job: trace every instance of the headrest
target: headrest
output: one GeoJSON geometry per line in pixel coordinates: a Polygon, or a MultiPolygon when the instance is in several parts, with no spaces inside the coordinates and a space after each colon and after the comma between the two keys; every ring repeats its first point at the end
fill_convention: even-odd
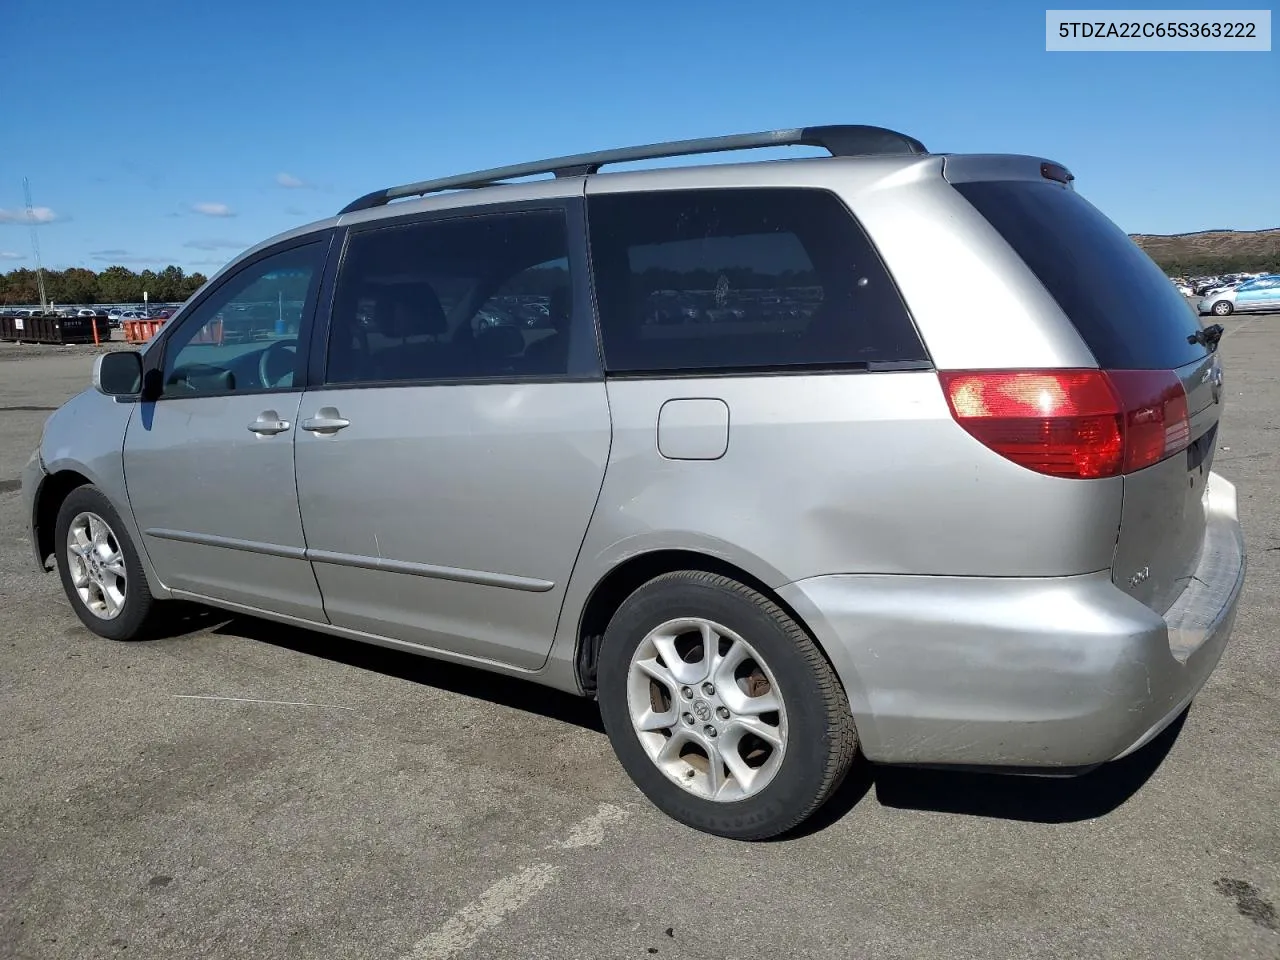
{"type": "Polygon", "coordinates": [[[384,335],[395,337],[407,337],[419,335],[438,335],[447,332],[447,319],[438,296],[428,283],[397,285],[387,290],[379,299],[376,317],[377,326],[384,335]]]}
{"type": "Polygon", "coordinates": [[[483,328],[475,334],[476,350],[486,357],[503,359],[520,356],[525,348],[525,339],[518,328],[507,325],[496,325],[483,328]]]}

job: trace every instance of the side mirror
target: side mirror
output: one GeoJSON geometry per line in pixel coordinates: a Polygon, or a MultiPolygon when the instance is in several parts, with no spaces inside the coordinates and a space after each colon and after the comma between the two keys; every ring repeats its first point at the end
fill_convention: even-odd
{"type": "Polygon", "coordinates": [[[96,358],[93,369],[92,382],[95,389],[108,396],[117,397],[138,397],[142,391],[142,355],[135,351],[122,351],[102,354],[96,358]]]}

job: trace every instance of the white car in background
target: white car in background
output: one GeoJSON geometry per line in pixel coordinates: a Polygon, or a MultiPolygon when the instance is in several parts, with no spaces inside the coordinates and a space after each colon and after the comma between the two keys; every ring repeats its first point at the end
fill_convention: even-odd
{"type": "Polygon", "coordinates": [[[1214,297],[1237,290],[1241,286],[1246,283],[1251,282],[1253,278],[1238,279],[1228,281],[1213,287],[1201,295],[1205,298],[1214,297]]]}

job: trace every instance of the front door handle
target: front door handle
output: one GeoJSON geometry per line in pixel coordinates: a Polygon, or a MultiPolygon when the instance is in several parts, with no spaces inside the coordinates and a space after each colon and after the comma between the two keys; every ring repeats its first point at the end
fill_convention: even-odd
{"type": "Polygon", "coordinates": [[[331,435],[350,425],[350,421],[340,416],[336,408],[327,406],[320,409],[315,416],[302,421],[301,425],[303,429],[314,433],[331,435]]]}
{"type": "Polygon", "coordinates": [[[291,426],[289,421],[281,419],[275,410],[267,410],[259,414],[257,419],[248,425],[248,430],[257,434],[265,436],[273,436],[288,431],[291,426]]]}

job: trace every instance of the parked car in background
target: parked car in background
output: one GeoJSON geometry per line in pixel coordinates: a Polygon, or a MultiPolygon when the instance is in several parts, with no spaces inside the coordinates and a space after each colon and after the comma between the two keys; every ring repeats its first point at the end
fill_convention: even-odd
{"type": "Polygon", "coordinates": [[[1197,305],[1198,312],[1202,315],[1226,316],[1236,312],[1280,312],[1280,275],[1264,275],[1227,288],[1222,288],[1208,293],[1197,305]]]}
{"type": "Polygon", "coordinates": [[[1203,296],[1207,297],[1211,297],[1219,293],[1234,289],[1234,288],[1245,281],[1234,280],[1226,281],[1224,280],[1204,291],[1203,296]]]}
{"type": "Polygon", "coordinates": [[[55,567],[74,612],[91,632],[122,641],[146,635],[164,599],[193,601],[506,674],[595,699],[619,764],[658,808],[691,827],[743,840],[792,830],[831,797],[856,761],[1074,774],[1137,751],[1182,714],[1223,655],[1245,577],[1245,553],[1233,485],[1212,470],[1224,395],[1216,324],[1204,327],[1157,266],[1077,190],[1066,167],[1039,157],[928,153],[919,141],[891,130],[843,125],[631,148],[375,190],[328,219],[267,240],[229,263],[142,349],[98,356],[92,386],[52,415],[22,477],[27,536],[41,568],[55,567]],[[833,157],[598,173],[600,166],[744,147],[824,146],[833,157]],[[545,295],[551,327],[531,329],[498,304],[545,295]]]}
{"type": "Polygon", "coordinates": [[[548,302],[543,299],[520,302],[514,306],[514,316],[528,328],[543,328],[552,326],[548,302]]]}

